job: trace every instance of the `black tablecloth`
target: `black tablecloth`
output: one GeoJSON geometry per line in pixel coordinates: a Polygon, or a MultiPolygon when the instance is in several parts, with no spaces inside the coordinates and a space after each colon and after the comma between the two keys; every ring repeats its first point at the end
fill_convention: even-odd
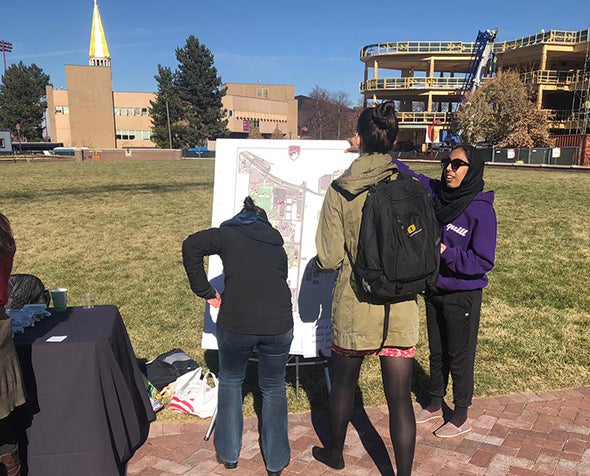
{"type": "Polygon", "coordinates": [[[26,470],[30,476],[112,476],[124,473],[125,464],[148,437],[149,424],[155,418],[127,332],[118,310],[115,306],[97,306],[90,309],[73,307],[62,313],[55,313],[15,337],[15,343],[28,396],[28,401],[14,412],[20,430],[19,443],[26,470]],[[51,336],[67,336],[62,342],[46,342],[51,336]]]}

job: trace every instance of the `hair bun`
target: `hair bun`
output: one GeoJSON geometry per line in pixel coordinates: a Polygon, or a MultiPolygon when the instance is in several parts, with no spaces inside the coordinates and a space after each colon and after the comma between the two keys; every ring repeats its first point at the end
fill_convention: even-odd
{"type": "Polygon", "coordinates": [[[396,115],[395,105],[393,101],[387,101],[379,104],[374,108],[372,118],[374,123],[378,128],[383,129],[387,129],[391,127],[392,120],[395,121],[396,115]]]}
{"type": "Polygon", "coordinates": [[[253,200],[250,196],[248,196],[244,199],[243,204],[243,206],[245,210],[250,210],[255,211],[257,207],[256,206],[253,200]]]}

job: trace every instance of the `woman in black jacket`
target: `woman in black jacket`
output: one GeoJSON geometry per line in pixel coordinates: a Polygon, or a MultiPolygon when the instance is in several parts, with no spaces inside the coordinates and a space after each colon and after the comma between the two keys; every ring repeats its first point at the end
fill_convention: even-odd
{"type": "Polygon", "coordinates": [[[219,383],[218,412],[214,441],[218,461],[228,469],[236,468],[241,446],[243,425],[242,402],[242,387],[250,355],[255,348],[259,356],[258,369],[259,383],[262,395],[261,448],[269,476],[278,476],[289,462],[290,454],[287,426],[287,408],[285,374],[293,332],[291,293],[287,283],[287,257],[280,233],[270,225],[264,210],[256,206],[250,197],[246,197],[242,211],[219,227],[201,231],[190,236],[183,242],[183,261],[193,292],[208,301],[210,305],[219,309],[216,325],[216,332],[219,354],[219,383]],[[218,254],[223,262],[225,288],[222,295],[208,282],[204,269],[203,257],[218,254]]]}

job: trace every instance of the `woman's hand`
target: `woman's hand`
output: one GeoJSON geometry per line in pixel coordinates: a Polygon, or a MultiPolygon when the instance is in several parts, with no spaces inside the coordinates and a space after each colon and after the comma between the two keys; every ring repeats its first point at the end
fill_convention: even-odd
{"type": "Polygon", "coordinates": [[[210,306],[218,309],[221,305],[221,297],[217,291],[215,297],[208,299],[207,300],[207,301],[210,306]]]}
{"type": "Polygon", "coordinates": [[[359,152],[360,144],[360,138],[358,134],[358,132],[351,137],[346,140],[350,143],[350,147],[345,150],[344,152],[359,152]]]}
{"type": "Polygon", "coordinates": [[[440,249],[441,255],[447,248],[447,246],[443,243],[441,241],[440,249]]]}

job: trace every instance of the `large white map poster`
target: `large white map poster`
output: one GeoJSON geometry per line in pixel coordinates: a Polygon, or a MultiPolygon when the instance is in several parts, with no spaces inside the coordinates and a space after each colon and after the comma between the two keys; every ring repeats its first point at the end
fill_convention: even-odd
{"type": "MultiPolygon", "coordinates": [[[[212,226],[216,227],[240,211],[245,197],[250,195],[257,205],[265,209],[271,224],[281,232],[288,257],[288,284],[292,293],[294,325],[294,338],[290,354],[313,358],[319,354],[330,355],[330,324],[332,293],[336,273],[319,273],[314,268],[312,259],[316,256],[315,237],[318,219],[326,191],[330,185],[350,164],[357,154],[343,152],[350,145],[345,141],[313,141],[218,139],[216,147],[215,179],[213,201],[212,226]]],[[[202,345],[203,349],[217,349],[215,334],[216,309],[206,305],[202,345]]],[[[223,267],[218,255],[209,258],[208,278],[219,292],[223,292],[223,267]]]]}

